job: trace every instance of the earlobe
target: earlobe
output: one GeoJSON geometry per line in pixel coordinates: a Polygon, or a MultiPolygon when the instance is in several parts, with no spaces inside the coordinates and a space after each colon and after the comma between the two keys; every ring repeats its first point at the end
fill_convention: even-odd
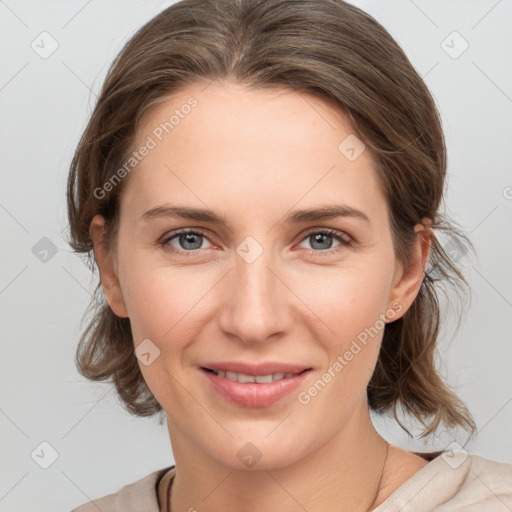
{"type": "Polygon", "coordinates": [[[90,224],[89,233],[93,241],[94,249],[94,257],[99,270],[101,282],[106,299],[113,312],[119,317],[126,318],[129,316],[125,305],[124,299],[118,278],[116,272],[114,262],[104,242],[105,224],[105,219],[100,215],[96,215],[92,220],[90,224]]]}
{"type": "Polygon", "coordinates": [[[401,269],[398,267],[397,271],[401,273],[401,276],[394,286],[389,301],[389,307],[398,302],[401,307],[399,316],[392,319],[395,320],[404,315],[416,298],[420,290],[425,275],[425,271],[428,261],[430,250],[430,238],[431,228],[429,224],[419,224],[414,228],[417,235],[417,239],[413,247],[411,256],[405,268],[401,269]]]}

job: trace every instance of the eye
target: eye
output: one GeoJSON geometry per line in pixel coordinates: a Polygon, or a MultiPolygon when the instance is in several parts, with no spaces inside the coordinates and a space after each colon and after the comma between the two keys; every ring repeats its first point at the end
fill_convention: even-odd
{"type": "Polygon", "coordinates": [[[301,241],[310,241],[314,253],[324,253],[320,255],[331,254],[340,251],[344,247],[352,245],[352,238],[348,235],[339,231],[327,228],[319,230],[311,229],[301,241]],[[339,245],[332,248],[332,238],[339,242],[339,245]]]}
{"type": "MultiPolygon", "coordinates": [[[[193,255],[201,249],[206,249],[202,247],[203,243],[207,239],[203,231],[199,229],[182,229],[175,232],[170,236],[165,238],[160,244],[166,249],[170,250],[171,252],[175,252],[193,255]],[[175,241],[178,246],[171,244],[175,241]]],[[[206,247],[207,250],[210,247],[206,247]]]]}
{"type": "MultiPolygon", "coordinates": [[[[202,247],[204,242],[208,240],[204,231],[196,228],[186,228],[174,232],[159,243],[164,249],[175,253],[193,256],[198,254],[201,249],[208,249],[212,247],[212,243],[209,247],[202,247]]],[[[344,247],[352,245],[353,240],[350,236],[342,232],[336,230],[325,228],[323,229],[313,228],[302,239],[302,243],[307,240],[311,240],[312,249],[309,251],[319,255],[326,255],[338,252],[344,247]],[[333,239],[337,241],[338,245],[333,247],[333,239]]]]}

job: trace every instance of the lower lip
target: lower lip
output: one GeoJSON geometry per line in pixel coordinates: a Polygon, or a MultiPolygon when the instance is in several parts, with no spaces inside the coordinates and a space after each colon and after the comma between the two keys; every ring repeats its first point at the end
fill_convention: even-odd
{"type": "Polygon", "coordinates": [[[270,383],[242,383],[219,376],[211,372],[201,368],[201,372],[206,376],[215,391],[230,402],[246,407],[266,407],[275,403],[298,388],[299,386],[309,374],[311,370],[306,371],[293,377],[286,378],[270,383]]]}

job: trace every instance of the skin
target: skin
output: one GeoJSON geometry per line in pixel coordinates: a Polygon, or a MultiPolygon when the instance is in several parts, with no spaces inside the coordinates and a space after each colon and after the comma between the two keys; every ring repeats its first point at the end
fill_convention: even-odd
{"type": "MultiPolygon", "coordinates": [[[[377,361],[383,329],[306,405],[296,400],[299,392],[309,389],[363,331],[396,304],[401,308],[390,322],[402,317],[417,296],[428,257],[429,230],[417,225],[418,236],[410,262],[401,267],[394,255],[386,200],[378,185],[369,149],[351,162],[337,148],[353,130],[344,115],[314,96],[285,90],[251,90],[230,82],[217,83],[194,85],[174,95],[142,119],[135,147],[139,147],[157,126],[192,96],[199,102],[131,172],[121,197],[121,212],[117,255],[108,254],[102,242],[103,218],[97,215],[89,226],[106,300],[116,315],[130,318],[135,347],[148,338],[161,352],[149,366],[139,363],[144,379],[166,413],[169,432],[177,469],[172,487],[171,506],[173,511],[195,508],[203,512],[226,510],[297,512],[302,511],[364,511],[379,504],[427,463],[423,458],[392,445],[384,466],[386,445],[371,423],[365,391],[377,361]],[[314,368],[299,389],[270,407],[250,408],[231,404],[212,391],[197,367],[202,363],[221,360],[284,361],[314,368]],[[144,212],[164,203],[210,209],[226,217],[229,227],[184,219],[163,218],[141,221],[144,212]],[[321,207],[326,204],[346,204],[364,212],[369,222],[351,216],[286,225],[283,218],[293,209],[321,207]],[[191,250],[182,236],[167,242],[167,250],[159,243],[181,228],[202,228],[206,235],[197,239],[195,255],[179,254],[191,250]],[[256,239],[264,252],[249,264],[235,250],[248,235],[256,239]],[[354,245],[343,245],[333,236],[317,244],[309,229],[320,231],[329,228],[351,237],[354,245]],[[249,469],[236,455],[250,441],[261,453],[261,459],[249,469]]],[[[158,487],[161,510],[167,510],[165,492],[170,472],[158,487]]]]}

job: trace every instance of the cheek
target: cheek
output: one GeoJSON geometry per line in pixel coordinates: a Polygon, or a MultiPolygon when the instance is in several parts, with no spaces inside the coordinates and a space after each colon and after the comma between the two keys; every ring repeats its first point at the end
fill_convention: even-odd
{"type": "Polygon", "coordinates": [[[374,265],[362,265],[344,268],[334,269],[326,274],[325,269],[320,269],[297,290],[309,308],[317,314],[320,319],[324,321],[332,335],[337,339],[345,340],[349,337],[353,337],[366,328],[374,325],[380,314],[386,312],[390,292],[392,275],[384,266],[380,270],[374,265]]]}
{"type": "Polygon", "coordinates": [[[328,356],[325,366],[326,370],[330,369],[330,375],[343,376],[336,381],[343,382],[345,387],[363,389],[372,375],[378,355],[385,325],[385,315],[388,305],[391,278],[389,274],[374,266],[373,268],[367,267],[345,269],[332,273],[327,281],[317,280],[317,285],[324,281],[327,287],[321,292],[310,284],[301,290],[304,295],[309,292],[309,306],[317,314],[316,327],[316,339],[323,344],[328,356]]]}
{"type": "Polygon", "coordinates": [[[134,258],[126,261],[123,283],[123,293],[127,310],[129,315],[134,339],[136,344],[147,337],[159,346],[169,345],[169,340],[177,340],[177,333],[181,333],[178,338],[183,339],[183,330],[190,324],[189,319],[195,316],[201,308],[201,304],[212,285],[205,272],[183,268],[174,268],[169,266],[151,267],[134,258]]]}
{"type": "Polygon", "coordinates": [[[317,295],[316,312],[323,322],[313,321],[317,332],[314,336],[317,344],[321,344],[326,355],[317,379],[310,386],[303,389],[298,397],[299,403],[306,405],[311,417],[324,415],[325,409],[329,409],[333,421],[338,424],[344,423],[360,403],[365,401],[367,387],[375,368],[379,353],[385,325],[387,279],[379,279],[362,274],[358,277],[353,274],[351,278],[330,279],[329,294],[317,295]]]}
{"type": "Polygon", "coordinates": [[[130,316],[130,323],[135,346],[145,343],[149,346],[152,360],[148,366],[139,359],[139,366],[145,382],[155,397],[166,410],[184,410],[190,406],[188,393],[183,394],[180,382],[184,382],[183,366],[187,366],[187,348],[197,337],[200,331],[201,323],[194,321],[201,312],[202,299],[208,291],[207,280],[191,276],[189,270],[166,267],[155,267],[145,271],[141,264],[132,263],[123,289],[127,297],[127,309],[130,316]],[[150,339],[151,345],[144,341],[150,339]]]}

